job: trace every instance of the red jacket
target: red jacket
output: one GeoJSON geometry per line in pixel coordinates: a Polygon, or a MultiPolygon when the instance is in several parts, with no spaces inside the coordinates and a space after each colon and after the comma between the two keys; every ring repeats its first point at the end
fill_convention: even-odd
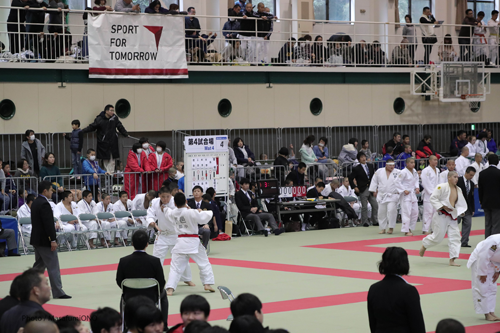
{"type": "MultiPolygon", "coordinates": [[[[160,166],[160,170],[165,173],[173,166],[173,162],[172,158],[168,153],[164,152],[162,156],[162,161],[160,166]]],[[[155,171],[157,168],[157,157],[156,159],[157,154],[155,153],[150,153],[148,158],[147,171],[155,171]]]]}
{"type": "Polygon", "coordinates": [[[140,156],[140,163],[141,161],[140,167],[138,162],[137,155],[133,150],[130,150],[127,159],[126,166],[124,172],[143,172],[147,171],[148,160],[145,152],[143,151],[140,156]]]}

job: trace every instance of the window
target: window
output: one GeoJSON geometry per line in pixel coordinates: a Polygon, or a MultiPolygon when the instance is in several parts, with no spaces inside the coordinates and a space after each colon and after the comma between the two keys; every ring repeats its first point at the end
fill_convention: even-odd
{"type": "MultiPolygon", "coordinates": [[[[432,10],[431,0],[399,0],[399,14],[401,23],[405,23],[405,16],[410,13],[413,23],[418,23],[421,16],[422,16],[424,7],[428,7],[432,10]]],[[[434,13],[433,14],[435,17],[434,13]]]]}
{"type": "Polygon", "coordinates": [[[314,6],[314,18],[317,20],[347,21],[351,21],[351,12],[352,6],[351,2],[354,0],[314,0],[313,4],[314,6]]]}
{"type": "MultiPolygon", "coordinates": [[[[276,0],[250,0],[249,2],[253,4],[254,4],[255,7],[254,10],[257,11],[257,4],[261,2],[264,3],[265,7],[267,7],[270,9],[270,13],[274,14],[274,15],[279,17],[278,13],[276,11],[276,0]]],[[[243,9],[244,11],[244,8],[243,9]]]]}
{"type": "MultiPolygon", "coordinates": [[[[495,8],[495,0],[468,0],[468,9],[472,9],[474,12],[474,16],[476,17],[478,12],[482,11],[486,14],[483,20],[486,24],[491,18],[491,13],[495,8]]],[[[464,15],[465,17],[465,12],[464,15]]]]}

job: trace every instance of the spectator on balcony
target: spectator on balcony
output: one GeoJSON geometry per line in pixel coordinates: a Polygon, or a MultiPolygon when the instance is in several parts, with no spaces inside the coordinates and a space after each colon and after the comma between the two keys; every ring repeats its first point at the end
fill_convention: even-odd
{"type": "Polygon", "coordinates": [[[111,174],[115,173],[115,160],[119,158],[118,136],[117,129],[124,137],[128,137],[128,133],[116,115],[113,105],[108,104],[105,108],[95,119],[93,123],[83,130],[84,135],[86,133],[97,131],[97,159],[102,159],[105,170],[111,174]]]}
{"type": "Polygon", "coordinates": [[[198,18],[194,17],[195,14],[196,16],[196,9],[193,7],[189,7],[187,11],[190,16],[185,18],[185,29],[186,37],[191,38],[200,38],[201,28],[198,18]]]}
{"type": "Polygon", "coordinates": [[[422,33],[422,42],[424,46],[424,64],[429,64],[430,60],[430,55],[432,51],[433,44],[437,43],[437,38],[434,32],[434,24],[436,20],[432,14],[429,7],[423,7],[423,14],[419,20],[420,24],[420,28],[422,33]]]}
{"type": "Polygon", "coordinates": [[[345,163],[353,163],[357,158],[358,151],[357,150],[358,140],[355,138],[351,138],[348,143],[343,146],[338,158],[341,165],[345,163]]]}
{"type": "Polygon", "coordinates": [[[244,12],[240,21],[241,33],[240,31],[239,37],[242,41],[241,47],[242,47],[247,58],[245,59],[249,62],[255,62],[257,58],[257,46],[256,42],[257,36],[257,19],[261,17],[255,12],[253,10],[253,6],[250,2],[246,4],[244,12]]]}
{"type": "Polygon", "coordinates": [[[385,65],[387,61],[385,52],[381,49],[381,45],[379,41],[375,40],[371,46],[369,62],[374,66],[383,66],[385,65]]]}
{"type": "Polygon", "coordinates": [[[236,18],[238,15],[239,11],[235,11],[241,9],[239,5],[235,5],[232,12],[229,13],[229,17],[227,22],[224,24],[223,29],[223,34],[226,39],[226,40],[237,39],[238,37],[239,31],[241,30],[241,26],[240,22],[236,18]]]}
{"type": "Polygon", "coordinates": [[[22,144],[20,157],[27,160],[31,169],[35,175],[39,174],[42,163],[42,160],[45,154],[45,148],[42,144],[40,140],[35,137],[35,132],[29,128],[25,133],[25,138],[22,144]]]}
{"type": "Polygon", "coordinates": [[[24,34],[26,31],[24,23],[26,19],[26,10],[24,9],[29,9],[28,0],[13,0],[10,5],[11,7],[7,20],[7,30],[9,33],[9,51],[13,54],[22,52],[23,48],[25,47],[24,34]]]}
{"type": "Polygon", "coordinates": [[[415,52],[417,48],[417,44],[416,29],[414,25],[412,23],[412,19],[411,15],[405,15],[405,19],[406,25],[404,26],[402,35],[408,40],[408,44],[407,46],[409,55],[412,62],[414,62],[415,58],[415,52]]]}
{"type": "Polygon", "coordinates": [[[168,14],[170,13],[169,10],[163,7],[162,6],[160,1],[159,0],[155,0],[150,3],[150,5],[145,9],[145,13],[154,14],[168,14]]]}
{"type": "Polygon", "coordinates": [[[369,56],[370,52],[369,47],[365,40],[361,40],[358,44],[355,45],[354,50],[354,55],[355,63],[358,65],[364,65],[369,63],[369,56]]]}
{"type": "Polygon", "coordinates": [[[225,62],[243,62],[245,58],[245,55],[242,48],[241,47],[241,42],[236,39],[235,39],[228,40],[227,46],[224,49],[223,54],[222,52],[222,57],[225,62]]]}
{"type": "Polygon", "coordinates": [[[280,64],[286,64],[295,63],[297,58],[295,53],[294,51],[296,39],[292,36],[285,44],[281,49],[278,55],[278,60],[280,64]]]}
{"type": "Polygon", "coordinates": [[[467,9],[465,13],[466,16],[462,22],[462,25],[460,29],[459,36],[458,40],[460,45],[460,61],[471,61],[472,48],[471,47],[472,39],[471,41],[472,34],[473,36],[474,27],[478,26],[479,27],[481,26],[481,22],[474,18],[474,13],[472,9],[467,9]]]}
{"type": "Polygon", "coordinates": [[[174,15],[180,14],[183,15],[187,15],[187,12],[185,11],[179,11],[179,5],[175,4],[170,4],[169,9],[169,14],[174,15]]]}
{"type": "Polygon", "coordinates": [[[140,13],[140,5],[138,4],[134,5],[132,4],[132,0],[117,0],[114,7],[114,11],[117,12],[133,12],[140,13]]]}
{"type": "Polygon", "coordinates": [[[438,51],[438,56],[441,62],[446,61],[457,61],[458,59],[458,55],[454,48],[452,44],[452,38],[450,34],[446,34],[444,38],[443,45],[440,45],[438,51]]]}
{"type": "Polygon", "coordinates": [[[326,50],[324,46],[323,45],[323,40],[322,36],[319,35],[315,37],[315,40],[312,48],[311,57],[312,62],[317,64],[321,64],[324,62],[326,54],[326,50]]]}
{"type": "Polygon", "coordinates": [[[468,141],[466,139],[467,135],[465,131],[463,130],[459,130],[456,137],[452,140],[450,147],[450,155],[453,156],[458,156],[460,153],[463,147],[467,145],[468,141]]]}
{"type": "Polygon", "coordinates": [[[95,0],[94,3],[95,5],[92,10],[97,11],[113,11],[113,8],[110,6],[106,5],[106,0],[95,0]]]}
{"type": "Polygon", "coordinates": [[[196,15],[196,9],[193,7],[189,7],[187,13],[191,16],[185,17],[186,48],[192,57],[192,62],[202,62],[205,60],[205,56],[208,46],[213,42],[217,35],[211,32],[207,35],[205,34],[201,35],[201,27],[198,19],[193,15],[196,15]]]}
{"type": "Polygon", "coordinates": [[[161,184],[168,178],[168,171],[173,165],[172,157],[166,152],[166,143],[163,141],[158,141],[157,144],[156,153],[151,153],[148,158],[147,171],[153,171],[152,184],[147,190],[153,189],[157,191],[161,188],[161,184]]]}
{"type": "Polygon", "coordinates": [[[257,28],[258,32],[257,37],[258,37],[257,41],[260,45],[256,45],[257,49],[257,62],[262,63],[260,62],[268,63],[269,40],[270,40],[273,31],[274,25],[273,21],[276,17],[271,13],[267,11],[265,6],[263,2],[259,2],[257,6],[257,10],[256,15],[261,18],[257,22],[257,28]]]}
{"type": "Polygon", "coordinates": [[[296,56],[297,62],[303,65],[308,64],[311,62],[311,54],[310,45],[307,44],[306,39],[305,37],[300,37],[296,46],[295,47],[295,52],[294,52],[296,56]]]}
{"type": "Polygon", "coordinates": [[[49,11],[49,25],[48,29],[49,33],[53,34],[53,42],[49,42],[48,46],[49,48],[48,52],[50,59],[55,60],[61,56],[65,55],[69,50],[72,44],[72,37],[70,31],[64,26],[68,24],[67,23],[66,15],[63,12],[64,9],[68,9],[67,5],[66,5],[58,0],[51,0],[49,4],[49,8],[53,9],[57,9],[57,11],[49,11]]]}
{"type": "Polygon", "coordinates": [[[235,5],[239,5],[241,8],[245,8],[246,6],[246,1],[238,0],[239,1],[235,1],[235,5]]]}
{"type": "Polygon", "coordinates": [[[43,1],[39,3],[35,0],[29,0],[27,5],[31,8],[42,9],[44,10],[30,10],[26,11],[26,29],[27,35],[26,48],[31,50],[34,54],[35,58],[41,57],[43,59],[47,59],[47,37],[49,36],[44,36],[45,10],[50,6],[43,1]]]}
{"type": "Polygon", "coordinates": [[[413,61],[410,55],[409,51],[408,46],[409,41],[405,38],[401,41],[401,44],[397,46],[393,49],[392,56],[392,64],[397,65],[409,65],[413,63],[413,61]]]}
{"type": "Polygon", "coordinates": [[[124,181],[124,189],[129,195],[131,200],[133,200],[137,194],[144,193],[146,192],[146,186],[143,175],[147,170],[148,158],[142,147],[140,143],[135,142],[132,147],[128,154],[125,170],[124,181]]]}

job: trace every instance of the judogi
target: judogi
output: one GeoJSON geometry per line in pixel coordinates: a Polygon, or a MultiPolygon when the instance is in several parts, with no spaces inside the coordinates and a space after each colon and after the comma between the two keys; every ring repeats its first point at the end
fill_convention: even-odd
{"type": "MultiPolygon", "coordinates": [[[[94,207],[97,205],[93,199],[89,205],[84,199],[81,199],[78,203],[77,205],[79,213],[80,214],[93,214],[94,207]]],[[[96,230],[98,229],[98,225],[96,220],[81,220],[82,224],[89,230],[96,230]]],[[[90,239],[94,239],[98,237],[96,232],[94,233],[90,233],[89,236],[90,239]]]]}
{"type": "MultiPolygon", "coordinates": [[[[18,220],[21,218],[31,218],[31,210],[27,204],[25,203],[19,208],[17,212],[17,216],[18,220]]],[[[22,233],[31,234],[32,226],[31,224],[24,224],[26,225],[22,225],[21,228],[22,233]]]]}
{"type": "Polygon", "coordinates": [[[474,162],[470,165],[475,168],[476,172],[472,180],[475,183],[473,184],[478,184],[479,175],[481,171],[483,171],[486,167],[481,163],[474,162]]]}
{"type": "Polygon", "coordinates": [[[493,282],[493,274],[500,272],[500,234],[495,234],[480,242],[474,250],[469,259],[466,267],[471,268],[472,291],[474,307],[477,314],[487,314],[495,311],[497,288],[496,282],[493,282]],[[479,276],[487,276],[486,282],[482,283],[479,278],[479,276]]]}
{"type": "MultiPolygon", "coordinates": [[[[128,199],[127,202],[127,207],[125,207],[121,200],[116,201],[113,205],[113,210],[114,212],[121,211],[126,211],[130,212],[132,209],[132,201],[128,199]]],[[[116,221],[118,228],[123,228],[128,226],[129,224],[128,220],[129,218],[117,218],[116,221]]],[[[125,240],[129,239],[128,238],[128,230],[123,230],[125,231],[121,231],[122,238],[125,240]]],[[[133,218],[131,217],[130,217],[131,220],[133,218]]]]}
{"type": "Polygon", "coordinates": [[[486,155],[489,151],[489,150],[487,147],[487,141],[477,140],[475,146],[476,144],[476,152],[481,154],[483,158],[484,159],[486,155]]]}
{"type": "Polygon", "coordinates": [[[474,159],[476,152],[476,147],[475,143],[473,146],[470,142],[465,146],[469,149],[469,153],[468,158],[470,158],[474,159]]]}
{"type": "Polygon", "coordinates": [[[439,181],[440,185],[441,183],[445,183],[447,182],[449,170],[447,169],[444,171],[440,172],[439,181]]]}
{"type": "Polygon", "coordinates": [[[424,189],[422,193],[423,205],[423,223],[422,232],[428,232],[431,225],[432,220],[435,210],[430,202],[430,198],[434,190],[440,182],[440,172],[438,168],[433,169],[431,166],[427,166],[422,172],[421,175],[422,185],[424,189]]]}
{"type": "Polygon", "coordinates": [[[468,167],[469,167],[471,163],[469,159],[463,156],[459,156],[455,161],[456,165],[455,169],[460,177],[464,175],[467,168],[468,167]]]}
{"type": "Polygon", "coordinates": [[[321,193],[322,196],[324,197],[328,197],[331,192],[333,191],[330,184],[327,184],[321,193]]]}
{"type": "Polygon", "coordinates": [[[492,19],[491,18],[488,22],[489,37],[488,40],[489,50],[489,54],[490,60],[492,64],[496,64],[496,60],[498,55],[498,36],[499,32],[498,27],[498,22],[497,22],[492,19]]]}
{"type": "Polygon", "coordinates": [[[215,283],[212,267],[208,259],[205,248],[200,241],[198,234],[198,229],[200,224],[207,224],[213,217],[213,212],[208,210],[206,211],[200,211],[193,209],[182,208],[173,210],[169,209],[163,211],[167,220],[173,225],[178,236],[177,242],[172,250],[172,256],[170,272],[166,288],[176,289],[177,285],[181,279],[181,275],[185,272],[186,268],[189,264],[189,258],[193,259],[199,267],[201,280],[204,285],[211,285],[215,283]]]}
{"type": "Polygon", "coordinates": [[[486,31],[485,22],[481,20],[481,26],[476,26],[474,29],[473,44],[475,45],[474,48],[474,56],[477,57],[484,56],[488,57],[489,55],[489,51],[488,42],[486,36],[486,31]]]}
{"type": "MultiPolygon", "coordinates": [[[[132,210],[145,210],[149,209],[150,206],[151,208],[152,200],[149,204],[147,208],[144,207],[144,203],[146,194],[142,193],[144,194],[137,194],[132,202],[132,210]]],[[[141,222],[140,223],[145,227],[148,227],[149,223],[147,221],[147,217],[141,217],[137,219],[141,222]]]]}
{"type": "MultiPolygon", "coordinates": [[[[355,192],[350,186],[347,188],[343,185],[336,189],[337,194],[338,193],[344,197],[351,197],[358,198],[358,197],[355,192]]],[[[358,214],[358,219],[361,219],[361,204],[358,199],[358,201],[354,202],[354,203],[352,207],[356,212],[357,216],[358,214]]],[[[371,206],[368,202],[367,204],[368,214],[368,218],[372,217],[371,216],[371,206]]]]}
{"type": "MultiPolygon", "coordinates": [[[[155,222],[158,221],[159,232],[155,240],[153,252],[153,256],[157,257],[163,263],[168,252],[171,252],[177,241],[177,234],[173,224],[165,216],[165,212],[169,209],[168,205],[165,205],[162,211],[162,203],[160,198],[154,198],[151,203],[150,208],[148,208],[147,223],[155,222]]],[[[192,280],[192,276],[190,266],[188,264],[182,273],[181,280],[187,282],[192,280]]]]}
{"type": "MultiPolygon", "coordinates": [[[[61,215],[73,215],[78,218],[79,213],[77,205],[75,202],[71,202],[71,206],[72,212],[66,209],[66,208],[61,200],[56,206],[54,210],[54,217],[59,219],[61,215]]],[[[60,221],[61,229],[65,232],[80,231],[78,230],[84,231],[89,230],[83,225],[78,222],[76,224],[72,224],[65,222],[60,221]]],[[[77,237],[73,237],[73,235],[64,235],[74,248],[77,246],[77,237]]]]}
{"type": "MultiPolygon", "coordinates": [[[[104,205],[102,201],[96,204],[96,205],[93,209],[93,214],[97,216],[98,213],[113,213],[113,204],[110,203],[105,209],[104,205]]],[[[112,228],[117,228],[117,224],[116,221],[114,221],[100,220],[101,225],[101,229],[106,230],[108,230],[112,228]]],[[[105,239],[109,241],[111,237],[110,236],[110,231],[105,231],[107,232],[103,232],[105,239]]]]}
{"type": "Polygon", "coordinates": [[[419,188],[419,177],[417,172],[414,168],[412,173],[407,167],[400,172],[396,181],[395,180],[396,189],[400,196],[399,201],[401,209],[402,226],[400,231],[405,233],[415,229],[418,216],[418,200],[416,196],[415,190],[419,188]],[[408,191],[409,195],[405,195],[404,191],[408,191]]]}
{"type": "Polygon", "coordinates": [[[460,188],[457,185],[457,193],[458,199],[452,212],[448,212],[440,207],[445,206],[451,208],[454,206],[449,202],[450,192],[450,186],[448,182],[447,183],[439,184],[433,192],[431,196],[431,203],[436,212],[433,217],[432,222],[432,227],[433,233],[425,237],[422,242],[423,246],[427,249],[440,243],[444,238],[447,233],[448,235],[448,244],[450,256],[450,259],[458,258],[461,244],[461,236],[457,221],[457,217],[467,211],[468,206],[460,188]]]}
{"type": "Polygon", "coordinates": [[[394,169],[390,174],[388,178],[386,168],[380,168],[375,173],[372,179],[369,189],[370,192],[378,192],[376,198],[379,205],[378,216],[380,230],[385,230],[387,227],[387,223],[389,228],[395,228],[397,217],[397,205],[400,197],[395,184],[399,175],[402,170],[394,169]]]}

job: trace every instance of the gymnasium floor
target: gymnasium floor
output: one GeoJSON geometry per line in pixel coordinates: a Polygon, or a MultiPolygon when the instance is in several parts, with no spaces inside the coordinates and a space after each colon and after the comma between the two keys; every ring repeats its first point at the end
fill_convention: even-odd
{"type": "MultiPolygon", "coordinates": [[[[462,266],[458,268],[448,266],[447,240],[437,247],[427,251],[424,259],[418,256],[422,236],[405,237],[399,232],[392,235],[377,235],[378,228],[351,228],[291,233],[266,238],[262,236],[244,237],[225,242],[211,242],[210,259],[214,270],[216,285],[228,286],[236,296],[244,291],[256,294],[264,304],[264,325],[273,328],[284,328],[293,333],[335,332],[352,333],[369,332],[366,304],[366,297],[369,286],[382,278],[375,266],[386,246],[403,246],[410,254],[411,275],[406,280],[417,286],[420,293],[427,332],[433,332],[439,319],[451,317],[459,320],[467,327],[467,333],[479,332],[484,333],[500,331],[500,323],[490,323],[474,313],[470,287],[470,272],[466,267],[467,259],[477,243],[484,239],[484,218],[474,218],[470,249],[462,249],[459,262],[462,266]]],[[[57,317],[67,314],[85,316],[98,307],[108,306],[118,309],[120,291],[115,281],[115,272],[119,258],[132,252],[132,247],[103,250],[79,251],[59,254],[64,291],[74,298],[70,300],[52,300],[44,307],[57,317]]],[[[209,319],[212,324],[228,328],[230,323],[224,320],[230,313],[228,300],[222,300],[220,293],[203,293],[197,267],[193,262],[193,280],[197,287],[180,286],[170,299],[169,327],[180,322],[179,307],[184,296],[193,293],[199,293],[207,298],[212,309],[209,319]]],[[[0,297],[7,295],[12,278],[34,263],[34,255],[0,259],[0,297]]],[[[165,263],[165,275],[168,276],[168,258],[165,263]]],[[[146,251],[151,254],[153,249],[151,244],[146,251]]],[[[417,223],[417,230],[421,230],[421,223],[417,223]]]]}

